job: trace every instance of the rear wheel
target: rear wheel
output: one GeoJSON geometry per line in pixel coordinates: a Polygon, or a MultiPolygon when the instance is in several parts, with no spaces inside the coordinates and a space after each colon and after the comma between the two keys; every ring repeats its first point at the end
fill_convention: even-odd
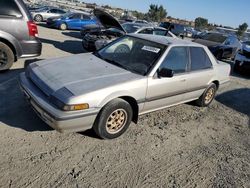
{"type": "Polygon", "coordinates": [[[197,101],[196,99],[196,104],[201,107],[205,107],[209,106],[215,97],[217,89],[217,86],[213,83],[212,82],[200,97],[197,101]]]}
{"type": "Polygon", "coordinates": [[[61,23],[63,24],[60,24],[59,28],[61,29],[59,30],[66,30],[67,29],[67,25],[65,23],[61,23]]]}
{"type": "Polygon", "coordinates": [[[13,65],[15,58],[14,54],[12,50],[9,46],[4,43],[0,42],[0,71],[3,70],[7,70],[13,65]]]}
{"type": "Polygon", "coordinates": [[[35,16],[34,19],[36,22],[42,22],[43,20],[43,19],[42,15],[39,14],[35,16]]]}
{"type": "Polygon", "coordinates": [[[132,119],[133,112],[131,107],[129,103],[122,99],[116,99],[111,101],[106,105],[105,105],[98,115],[93,127],[94,130],[96,134],[100,137],[104,139],[111,139],[116,138],[123,134],[126,131],[130,124],[132,119]]]}

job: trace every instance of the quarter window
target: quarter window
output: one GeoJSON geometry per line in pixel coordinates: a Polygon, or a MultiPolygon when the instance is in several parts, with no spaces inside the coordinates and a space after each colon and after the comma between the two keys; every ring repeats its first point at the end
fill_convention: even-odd
{"type": "Polygon", "coordinates": [[[212,64],[207,54],[204,50],[203,48],[197,47],[192,47],[190,48],[191,62],[191,71],[201,70],[203,69],[207,69],[212,67],[212,64]]]}
{"type": "Polygon", "coordinates": [[[14,2],[16,1],[10,0],[0,0],[0,16],[4,16],[17,17],[22,17],[22,15],[16,3],[14,2]]]}
{"type": "Polygon", "coordinates": [[[165,68],[170,69],[174,71],[174,73],[179,74],[177,73],[182,73],[186,72],[187,67],[189,59],[188,54],[187,48],[185,47],[175,47],[171,48],[167,56],[163,62],[160,68],[165,68]]]}

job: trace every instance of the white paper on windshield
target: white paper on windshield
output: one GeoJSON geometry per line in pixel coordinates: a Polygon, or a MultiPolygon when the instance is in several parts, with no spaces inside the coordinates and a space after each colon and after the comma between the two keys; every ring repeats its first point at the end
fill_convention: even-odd
{"type": "Polygon", "coordinates": [[[151,52],[155,53],[159,53],[160,49],[158,48],[153,47],[149,46],[143,46],[142,50],[150,51],[151,52]]]}

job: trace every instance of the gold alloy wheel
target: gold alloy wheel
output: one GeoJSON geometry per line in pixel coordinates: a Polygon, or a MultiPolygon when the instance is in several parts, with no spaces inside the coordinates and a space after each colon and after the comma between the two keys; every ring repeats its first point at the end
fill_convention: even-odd
{"type": "Polygon", "coordinates": [[[210,103],[213,99],[214,98],[215,90],[214,88],[210,88],[206,93],[205,98],[205,102],[206,104],[210,103]]]}
{"type": "Polygon", "coordinates": [[[127,121],[127,112],[123,109],[117,109],[111,113],[107,120],[106,124],[106,128],[107,132],[111,134],[115,134],[119,132],[125,125],[127,121]]]}

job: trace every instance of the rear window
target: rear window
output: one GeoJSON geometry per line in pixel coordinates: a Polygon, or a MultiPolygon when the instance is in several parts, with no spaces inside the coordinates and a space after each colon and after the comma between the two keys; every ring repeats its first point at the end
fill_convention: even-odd
{"type": "Polygon", "coordinates": [[[15,17],[22,17],[21,11],[19,9],[15,1],[13,0],[0,0],[0,16],[15,17]]]}

